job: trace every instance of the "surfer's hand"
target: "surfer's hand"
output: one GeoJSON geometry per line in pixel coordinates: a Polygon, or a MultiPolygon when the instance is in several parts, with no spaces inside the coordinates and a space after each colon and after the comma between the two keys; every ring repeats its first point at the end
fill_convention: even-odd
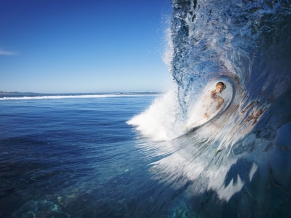
{"type": "Polygon", "coordinates": [[[211,116],[206,113],[204,113],[204,117],[207,118],[208,118],[210,117],[211,116]]]}
{"type": "Polygon", "coordinates": [[[214,89],[212,92],[211,90],[211,98],[213,98],[214,99],[216,95],[216,93],[214,89]]]}

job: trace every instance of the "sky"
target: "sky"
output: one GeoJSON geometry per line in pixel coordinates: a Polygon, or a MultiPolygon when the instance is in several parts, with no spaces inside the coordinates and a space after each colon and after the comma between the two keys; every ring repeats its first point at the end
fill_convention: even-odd
{"type": "Polygon", "coordinates": [[[101,92],[150,91],[162,91],[166,88],[170,75],[168,67],[163,61],[163,56],[166,49],[166,30],[169,26],[169,22],[172,10],[170,0],[34,0],[0,0],[0,91],[38,92],[42,93],[101,92]]]}

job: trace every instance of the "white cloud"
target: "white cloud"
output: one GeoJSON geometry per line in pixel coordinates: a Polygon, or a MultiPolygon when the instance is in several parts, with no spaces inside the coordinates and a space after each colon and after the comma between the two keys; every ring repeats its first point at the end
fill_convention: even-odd
{"type": "Polygon", "coordinates": [[[0,55],[5,55],[7,56],[12,55],[18,55],[19,53],[13,51],[9,51],[0,49],[0,55]]]}

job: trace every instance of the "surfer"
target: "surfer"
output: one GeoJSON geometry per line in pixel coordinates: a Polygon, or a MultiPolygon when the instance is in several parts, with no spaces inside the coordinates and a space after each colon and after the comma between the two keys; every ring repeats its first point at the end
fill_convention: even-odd
{"type": "Polygon", "coordinates": [[[219,95],[226,87],[226,86],[223,82],[219,82],[217,83],[216,84],[215,89],[210,91],[210,92],[208,91],[207,95],[205,95],[202,101],[203,103],[203,107],[206,108],[206,111],[200,119],[199,119],[187,126],[186,127],[187,130],[191,128],[191,126],[195,125],[205,119],[209,119],[212,114],[220,108],[224,101],[224,99],[219,95]],[[216,108],[211,107],[214,102],[217,102],[217,105],[214,107],[216,108]]]}
{"type": "Polygon", "coordinates": [[[200,122],[206,118],[206,119],[210,118],[210,116],[218,110],[224,102],[224,99],[219,95],[226,87],[226,86],[223,82],[220,82],[216,83],[216,88],[213,90],[207,93],[207,95],[203,98],[202,103],[203,101],[203,107],[206,107],[206,111],[200,119],[199,119],[187,126],[186,127],[187,130],[191,128],[191,126],[195,125],[200,122]],[[211,107],[214,102],[217,102],[217,104],[215,108],[211,107]]]}
{"type": "Polygon", "coordinates": [[[204,117],[207,118],[211,117],[210,116],[209,109],[214,102],[217,102],[216,109],[215,111],[219,109],[223,103],[224,101],[224,99],[219,95],[226,87],[226,85],[222,82],[218,82],[216,85],[216,86],[215,90],[212,90],[210,94],[210,97],[209,95],[205,96],[203,101],[208,100],[206,101],[210,101],[209,102],[206,108],[206,112],[204,113],[204,117]]]}

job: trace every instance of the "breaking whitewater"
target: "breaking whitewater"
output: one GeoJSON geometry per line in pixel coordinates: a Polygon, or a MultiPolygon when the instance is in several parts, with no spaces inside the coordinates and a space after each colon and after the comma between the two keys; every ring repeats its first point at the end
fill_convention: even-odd
{"type": "Polygon", "coordinates": [[[170,155],[154,163],[151,169],[155,178],[162,181],[187,197],[185,206],[198,217],[291,217],[291,211],[291,88],[291,15],[291,6],[290,1],[219,1],[196,1],[172,0],[173,13],[169,35],[169,49],[167,57],[174,83],[170,91],[155,100],[147,110],[131,119],[128,123],[135,126],[143,135],[163,144],[168,143],[162,148],[158,148],[159,152],[163,150],[172,151],[170,155]],[[195,109],[207,92],[205,87],[214,87],[220,80],[228,85],[223,95],[229,101],[215,117],[190,130],[184,129],[193,117],[203,117],[203,113],[199,114],[195,109]]]}

